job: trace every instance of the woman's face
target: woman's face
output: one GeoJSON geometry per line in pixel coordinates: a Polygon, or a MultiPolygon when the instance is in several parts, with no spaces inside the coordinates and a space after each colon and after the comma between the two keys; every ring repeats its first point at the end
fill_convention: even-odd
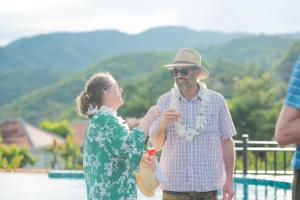
{"type": "Polygon", "coordinates": [[[108,88],[104,91],[104,103],[108,106],[112,108],[117,110],[123,103],[122,94],[123,89],[119,87],[118,83],[114,80],[112,79],[110,84],[108,88]]]}

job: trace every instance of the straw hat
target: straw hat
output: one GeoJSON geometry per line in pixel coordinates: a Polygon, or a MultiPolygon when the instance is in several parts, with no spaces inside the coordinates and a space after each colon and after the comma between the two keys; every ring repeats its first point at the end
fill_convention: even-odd
{"type": "Polygon", "coordinates": [[[172,70],[175,68],[181,69],[185,68],[196,67],[200,69],[201,69],[201,73],[198,78],[200,80],[202,80],[208,77],[209,76],[209,72],[207,68],[204,66],[203,65],[201,61],[201,55],[196,51],[192,49],[184,48],[179,50],[173,62],[173,63],[165,65],[163,66],[170,70],[172,70]]]}
{"type": "Polygon", "coordinates": [[[148,164],[144,161],[141,161],[140,163],[140,167],[137,173],[135,173],[137,185],[141,192],[146,196],[150,197],[154,196],[156,188],[159,186],[159,183],[155,176],[154,169],[148,164]]]}

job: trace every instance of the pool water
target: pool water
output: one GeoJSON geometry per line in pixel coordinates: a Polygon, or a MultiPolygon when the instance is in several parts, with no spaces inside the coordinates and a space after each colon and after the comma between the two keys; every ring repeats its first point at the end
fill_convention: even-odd
{"type": "Polygon", "coordinates": [[[276,187],[264,185],[241,184],[240,184],[235,184],[235,188],[236,194],[234,199],[241,200],[290,200],[292,199],[291,190],[289,189],[278,188],[276,187]]]}
{"type": "MultiPolygon", "coordinates": [[[[0,200],[70,200],[86,200],[86,194],[84,179],[68,179],[62,178],[58,179],[52,178],[48,178],[48,174],[18,173],[0,173],[0,200]]],[[[234,199],[241,200],[285,200],[291,199],[291,189],[286,189],[268,186],[256,185],[252,185],[237,183],[235,187],[236,194],[234,199]]],[[[162,191],[158,190],[155,196],[150,198],[146,197],[140,192],[138,190],[138,200],[161,200],[162,191]]]]}

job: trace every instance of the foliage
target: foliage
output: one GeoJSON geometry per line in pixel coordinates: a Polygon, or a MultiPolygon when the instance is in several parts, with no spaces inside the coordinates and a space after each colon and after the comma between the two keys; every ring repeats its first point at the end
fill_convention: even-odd
{"type": "MultiPolygon", "coordinates": [[[[284,169],[284,153],[282,152],[277,152],[276,155],[272,152],[263,153],[261,152],[253,152],[249,151],[247,152],[248,162],[248,167],[247,165],[248,170],[255,170],[257,164],[257,170],[263,171],[266,170],[275,170],[275,164],[274,160],[276,156],[276,170],[279,171],[283,171],[284,169]]],[[[235,170],[243,170],[243,159],[242,155],[237,155],[236,161],[235,170]]],[[[286,164],[286,170],[292,170],[290,164],[293,154],[293,152],[288,152],[287,151],[285,160],[286,164]]]]}
{"type": "Polygon", "coordinates": [[[36,158],[31,154],[28,148],[24,147],[19,147],[14,144],[9,145],[3,144],[1,139],[0,144],[0,169],[6,169],[10,170],[18,168],[20,168],[31,165],[32,166],[36,162],[36,158]]]}
{"type": "Polygon", "coordinates": [[[236,128],[239,135],[246,133],[252,138],[255,138],[255,140],[268,140],[273,137],[274,129],[276,122],[282,103],[282,99],[284,91],[282,84],[273,81],[269,73],[265,73],[259,78],[245,77],[237,82],[234,89],[234,95],[228,102],[233,120],[235,123],[236,128]]]}
{"type": "MultiPolygon", "coordinates": [[[[262,139],[267,140],[272,139],[275,124],[285,93],[287,82],[278,81],[278,77],[285,72],[283,64],[290,69],[290,63],[294,62],[295,56],[300,53],[299,42],[286,49],[294,40],[278,37],[260,35],[232,41],[223,45],[199,49],[203,54],[203,58],[210,71],[210,77],[205,80],[209,89],[215,90],[226,96],[239,136],[243,133],[248,133],[256,140],[262,139]],[[275,66],[281,66],[280,70],[275,66]]],[[[23,96],[4,106],[0,107],[0,119],[21,117],[33,123],[38,123],[44,120],[73,120],[79,118],[75,110],[74,99],[83,89],[84,81],[94,73],[99,71],[108,71],[114,75],[124,89],[123,96],[126,102],[119,110],[121,116],[142,117],[148,108],[156,102],[158,97],[172,87],[173,81],[168,71],[161,66],[172,61],[176,52],[149,52],[147,53],[134,53],[115,56],[96,63],[80,73],[68,77],[50,86],[42,88],[23,96]]],[[[63,132],[63,136],[68,135],[63,132]]]]}
{"type": "MultiPolygon", "coordinates": [[[[158,27],[136,35],[130,35],[117,31],[97,31],[81,33],[55,33],[39,35],[29,38],[25,38],[15,41],[0,49],[0,94],[6,93],[0,100],[0,106],[8,103],[21,96],[48,85],[55,84],[55,82],[73,74],[75,74],[84,69],[91,64],[108,57],[127,53],[162,50],[175,51],[179,48],[197,46],[203,47],[220,44],[237,38],[244,37],[246,34],[241,34],[213,32],[202,32],[193,30],[183,27],[158,27]]],[[[123,63],[131,64],[126,58],[123,63]]],[[[127,68],[129,71],[135,68],[127,68]]]]}
{"type": "Polygon", "coordinates": [[[0,106],[10,103],[13,100],[23,95],[25,95],[35,90],[42,88],[59,80],[63,78],[67,74],[64,70],[49,68],[51,69],[22,69],[7,71],[0,71],[0,94],[6,94],[1,96],[0,101],[0,106]]]}
{"type": "MultiPolygon", "coordinates": [[[[208,51],[204,50],[205,58],[213,62],[210,64],[215,65],[214,60],[220,58],[232,61],[233,62],[242,64],[247,63],[256,63],[260,69],[269,69],[272,65],[274,61],[281,57],[283,53],[285,53],[288,48],[292,44],[296,41],[286,37],[265,35],[261,34],[255,36],[251,35],[248,37],[244,37],[225,43],[222,45],[214,46],[208,51]]],[[[202,53],[202,48],[198,50],[202,53]]]]}
{"type": "Polygon", "coordinates": [[[58,145],[55,141],[52,146],[45,150],[53,156],[49,162],[49,167],[53,169],[57,168],[58,164],[61,159],[64,163],[64,169],[82,169],[82,158],[81,147],[77,144],[74,141],[74,136],[72,135],[67,135],[66,138],[66,142],[63,144],[58,145]]]}
{"type": "Polygon", "coordinates": [[[55,121],[43,120],[45,121],[40,122],[40,128],[41,128],[48,131],[55,133],[65,138],[73,132],[69,122],[67,120],[55,121]]]}
{"type": "Polygon", "coordinates": [[[283,56],[275,62],[272,68],[273,75],[279,81],[283,81],[286,83],[288,83],[294,64],[299,56],[300,52],[300,40],[298,40],[298,41],[292,44],[289,49],[285,52],[283,56]]]}
{"type": "Polygon", "coordinates": [[[164,71],[164,69],[159,69],[151,75],[147,76],[140,76],[138,80],[134,83],[131,82],[124,87],[124,94],[123,96],[125,103],[120,110],[120,114],[124,116],[139,117],[143,117],[147,110],[151,105],[155,104],[160,94],[162,94],[169,90],[173,83],[173,79],[169,73],[164,71]]]}
{"type": "Polygon", "coordinates": [[[46,152],[51,154],[51,159],[49,161],[49,165],[50,169],[56,169],[58,165],[59,161],[59,148],[60,148],[57,143],[56,140],[54,140],[52,145],[51,146],[46,148],[45,150],[46,152]]]}
{"type": "Polygon", "coordinates": [[[70,135],[68,135],[66,139],[66,140],[65,144],[61,146],[61,155],[65,161],[65,169],[78,169],[82,168],[82,156],[80,146],[75,143],[74,141],[74,137],[70,135]]]}

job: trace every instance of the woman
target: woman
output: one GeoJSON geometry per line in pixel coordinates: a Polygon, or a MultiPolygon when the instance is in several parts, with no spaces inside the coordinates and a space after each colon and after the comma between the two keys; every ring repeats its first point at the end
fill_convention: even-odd
{"type": "Polygon", "coordinates": [[[151,158],[146,156],[146,154],[142,156],[144,146],[144,142],[152,122],[159,114],[158,107],[151,107],[138,127],[130,131],[122,118],[117,116],[117,109],[124,103],[121,95],[122,90],[118,85],[115,79],[108,73],[99,73],[92,76],[87,82],[85,86],[85,90],[77,97],[76,101],[79,114],[90,118],[90,123],[86,133],[83,161],[88,200],[132,200],[136,199],[136,184],[134,174],[139,165],[141,157],[149,163],[151,162],[151,158]]]}

